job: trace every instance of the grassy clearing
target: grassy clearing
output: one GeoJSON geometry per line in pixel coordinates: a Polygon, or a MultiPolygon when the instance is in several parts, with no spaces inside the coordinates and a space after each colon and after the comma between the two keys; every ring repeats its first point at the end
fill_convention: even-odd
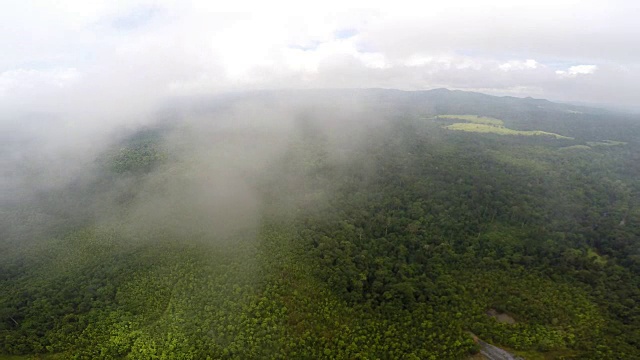
{"type": "Polygon", "coordinates": [[[462,120],[467,121],[472,123],[490,125],[503,127],[504,123],[502,120],[490,117],[486,117],[477,115],[438,115],[435,119],[451,119],[462,120]]]}
{"type": "Polygon", "coordinates": [[[472,123],[455,123],[451,125],[445,126],[445,128],[450,130],[483,133],[489,133],[501,135],[509,135],[532,136],[546,136],[553,137],[557,139],[573,139],[573,138],[560,135],[559,134],[542,131],[528,131],[516,130],[484,124],[472,123]]]}
{"type": "Polygon", "coordinates": [[[626,145],[627,143],[625,142],[609,140],[603,140],[605,141],[592,142],[588,142],[586,143],[590,146],[596,147],[597,146],[617,146],[626,145]]]}

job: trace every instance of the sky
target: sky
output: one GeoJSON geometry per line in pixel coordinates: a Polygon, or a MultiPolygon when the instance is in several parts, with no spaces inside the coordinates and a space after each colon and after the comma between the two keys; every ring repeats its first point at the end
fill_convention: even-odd
{"type": "Polygon", "coordinates": [[[0,4],[0,115],[29,112],[73,112],[77,118],[101,120],[107,116],[131,118],[149,111],[172,97],[258,89],[353,88],[390,88],[406,90],[425,90],[443,87],[494,94],[596,104],[640,110],[640,8],[635,1],[514,1],[326,1],[309,4],[299,1],[233,1],[234,5],[212,1],[4,0],[0,4]]]}

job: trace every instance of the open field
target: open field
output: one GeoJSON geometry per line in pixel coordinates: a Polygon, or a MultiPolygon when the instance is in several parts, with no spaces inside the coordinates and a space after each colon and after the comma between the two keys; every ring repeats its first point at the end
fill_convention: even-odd
{"type": "Polygon", "coordinates": [[[462,120],[478,124],[483,124],[497,126],[502,126],[505,124],[502,120],[490,117],[481,116],[477,115],[439,115],[435,117],[438,119],[449,119],[462,120]]]}
{"type": "Polygon", "coordinates": [[[472,123],[455,123],[451,125],[445,126],[445,128],[450,130],[483,133],[489,133],[501,135],[509,135],[532,136],[549,136],[558,139],[573,139],[573,138],[549,132],[541,131],[528,131],[516,130],[484,124],[472,123]]]}
{"type": "Polygon", "coordinates": [[[593,147],[598,146],[617,146],[626,145],[627,143],[625,142],[609,140],[605,140],[603,141],[591,142],[587,142],[588,145],[593,147]]]}

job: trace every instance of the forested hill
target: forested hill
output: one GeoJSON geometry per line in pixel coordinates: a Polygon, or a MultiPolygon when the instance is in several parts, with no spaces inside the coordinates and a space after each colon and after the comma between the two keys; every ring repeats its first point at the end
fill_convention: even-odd
{"type": "Polygon", "coordinates": [[[356,115],[364,113],[383,115],[389,117],[403,117],[430,116],[442,114],[473,114],[493,117],[505,120],[506,124],[522,130],[536,129],[549,131],[568,132],[585,140],[597,140],[611,136],[621,136],[626,140],[634,140],[634,132],[627,132],[626,128],[637,128],[638,115],[611,111],[598,108],[566,104],[556,103],[543,99],[492,96],[480,93],[456,90],[438,89],[423,91],[409,91],[378,89],[337,89],[333,90],[289,90],[242,92],[212,97],[208,96],[173,99],[167,107],[166,113],[196,112],[205,114],[230,108],[235,104],[242,103],[272,107],[285,103],[309,110],[338,109],[351,115],[353,120],[362,118],[356,115]]]}
{"type": "MultiPolygon", "coordinates": [[[[55,186],[17,187],[11,176],[48,171],[1,159],[9,168],[1,184],[12,184],[15,190],[0,197],[0,358],[89,359],[319,359],[481,359],[474,336],[528,359],[640,359],[640,117],[528,98],[519,99],[440,89],[422,92],[371,89],[252,92],[209,98],[175,100],[160,112],[157,124],[119,136],[99,155],[85,160],[87,171],[55,186]]],[[[14,154],[26,151],[18,140],[2,145],[14,154]]]]}

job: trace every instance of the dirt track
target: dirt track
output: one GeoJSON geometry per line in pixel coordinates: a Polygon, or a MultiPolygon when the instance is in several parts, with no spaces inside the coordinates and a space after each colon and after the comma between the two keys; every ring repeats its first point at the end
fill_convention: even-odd
{"type": "Polygon", "coordinates": [[[480,353],[485,357],[490,360],[524,360],[522,357],[516,356],[502,349],[487,343],[483,341],[478,339],[478,343],[481,347],[480,353]]]}

